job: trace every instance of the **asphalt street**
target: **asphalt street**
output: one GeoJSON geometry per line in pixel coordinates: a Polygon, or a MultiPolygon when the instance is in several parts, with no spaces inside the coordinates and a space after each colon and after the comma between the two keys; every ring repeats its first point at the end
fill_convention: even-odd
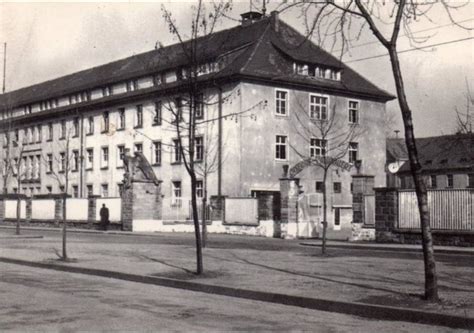
{"type": "Polygon", "coordinates": [[[225,331],[233,330],[246,331],[298,331],[333,332],[447,332],[447,328],[399,322],[370,320],[347,315],[311,310],[294,307],[206,294],[97,277],[46,270],[2,263],[2,271],[0,277],[0,292],[2,300],[0,307],[0,331],[50,332],[91,331],[225,331]]]}

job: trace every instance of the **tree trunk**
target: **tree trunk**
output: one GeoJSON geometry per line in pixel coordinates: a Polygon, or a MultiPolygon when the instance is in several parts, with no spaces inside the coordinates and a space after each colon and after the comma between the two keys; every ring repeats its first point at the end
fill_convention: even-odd
{"type": "Polygon", "coordinates": [[[63,219],[62,238],[62,258],[63,260],[67,260],[67,255],[66,246],[67,236],[66,238],[67,233],[66,216],[66,194],[64,194],[63,197],[63,203],[62,201],[63,207],[63,219]]]}
{"type": "Polygon", "coordinates": [[[199,224],[199,219],[197,207],[196,188],[196,180],[194,175],[191,175],[191,183],[192,189],[191,196],[192,204],[193,218],[195,233],[196,244],[197,266],[197,276],[203,273],[202,247],[200,231],[199,224]]]}
{"type": "Polygon", "coordinates": [[[206,247],[207,235],[206,215],[206,209],[207,201],[205,193],[202,199],[202,247],[204,248],[206,247]]]}
{"type": "Polygon", "coordinates": [[[326,187],[327,169],[324,169],[323,180],[323,226],[322,247],[322,255],[326,254],[326,244],[327,222],[327,192],[326,187]]]}
{"type": "Polygon", "coordinates": [[[425,298],[428,300],[438,301],[438,295],[437,278],[432,236],[430,226],[430,222],[428,202],[426,186],[420,173],[421,168],[419,163],[417,150],[415,140],[411,111],[409,107],[405,93],[403,80],[402,76],[397,52],[395,47],[390,47],[389,53],[396,86],[398,99],[404,124],[405,134],[405,140],[408,153],[412,177],[413,177],[418,203],[422,233],[422,243],[424,260],[425,276],[425,298]]]}
{"type": "Polygon", "coordinates": [[[20,235],[20,227],[21,209],[21,200],[19,195],[17,199],[16,214],[16,230],[15,234],[18,235],[20,235]]]}

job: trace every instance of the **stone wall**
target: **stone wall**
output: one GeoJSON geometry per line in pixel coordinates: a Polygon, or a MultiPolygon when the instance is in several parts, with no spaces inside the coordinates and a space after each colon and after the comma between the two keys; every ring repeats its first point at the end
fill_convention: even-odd
{"type": "Polygon", "coordinates": [[[375,235],[376,241],[381,243],[386,242],[399,242],[398,235],[392,232],[398,227],[398,191],[394,188],[376,188],[375,191],[376,221],[375,226],[375,235]]]}

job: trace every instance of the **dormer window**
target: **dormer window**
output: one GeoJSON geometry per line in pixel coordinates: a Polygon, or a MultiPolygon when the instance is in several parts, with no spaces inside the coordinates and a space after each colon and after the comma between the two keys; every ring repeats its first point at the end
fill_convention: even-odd
{"type": "Polygon", "coordinates": [[[319,65],[314,65],[302,63],[296,63],[296,61],[293,65],[293,70],[295,74],[325,79],[336,80],[341,80],[341,71],[338,69],[331,68],[319,65]]]}

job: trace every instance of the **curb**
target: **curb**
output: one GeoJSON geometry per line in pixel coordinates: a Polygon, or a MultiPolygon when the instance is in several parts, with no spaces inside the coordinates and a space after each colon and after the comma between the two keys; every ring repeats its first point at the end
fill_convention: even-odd
{"type": "Polygon", "coordinates": [[[24,235],[26,236],[18,235],[12,235],[10,236],[0,236],[0,239],[41,239],[44,237],[41,235],[36,236],[34,235],[24,235]]]}
{"type": "MultiPolygon", "coordinates": [[[[325,246],[330,248],[353,249],[367,250],[384,251],[410,252],[422,253],[422,248],[409,248],[400,246],[396,247],[391,247],[380,245],[371,246],[371,245],[334,244],[328,244],[325,246]]],[[[436,249],[436,245],[433,252],[436,254],[455,254],[470,255],[474,255],[474,251],[469,251],[456,248],[452,249],[436,249]]],[[[303,246],[316,247],[320,247],[323,245],[316,243],[299,242],[299,244],[303,246]]]]}
{"type": "Polygon", "coordinates": [[[474,318],[457,316],[431,312],[388,306],[375,305],[353,302],[347,302],[288,295],[276,293],[257,291],[221,286],[204,284],[174,279],[139,275],[105,270],[36,262],[0,257],[1,262],[39,268],[111,278],[166,287],[189,290],[211,294],[280,304],[300,307],[322,311],[333,312],[381,320],[402,321],[415,323],[466,329],[474,329],[474,318]]]}

